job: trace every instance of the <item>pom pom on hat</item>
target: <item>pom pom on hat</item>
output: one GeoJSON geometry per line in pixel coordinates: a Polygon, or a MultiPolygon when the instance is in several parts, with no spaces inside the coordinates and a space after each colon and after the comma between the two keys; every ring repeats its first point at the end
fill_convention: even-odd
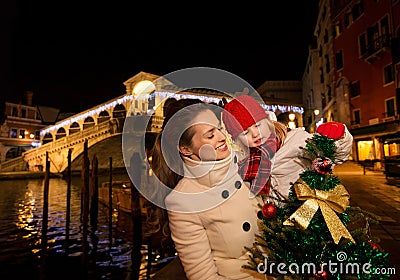
{"type": "Polygon", "coordinates": [[[258,102],[252,97],[247,95],[242,95],[227,103],[224,107],[224,111],[222,114],[222,120],[224,123],[228,132],[235,138],[242,132],[257,122],[263,119],[269,119],[268,115],[258,102]]]}
{"type": "Polygon", "coordinates": [[[322,135],[332,139],[337,140],[341,138],[345,135],[345,128],[344,124],[337,122],[328,122],[326,123],[320,124],[316,130],[316,132],[322,135]]]}

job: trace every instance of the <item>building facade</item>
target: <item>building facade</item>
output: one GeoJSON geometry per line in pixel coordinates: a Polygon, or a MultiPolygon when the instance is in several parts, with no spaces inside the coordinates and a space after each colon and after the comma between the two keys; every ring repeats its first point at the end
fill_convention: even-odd
{"type": "Polygon", "coordinates": [[[309,49],[309,54],[302,79],[302,93],[304,108],[303,120],[305,129],[311,133],[315,132],[317,123],[321,121],[322,104],[321,99],[321,94],[314,94],[320,92],[321,87],[319,79],[319,65],[318,52],[316,48],[311,45],[309,49]]]}
{"type": "Polygon", "coordinates": [[[376,169],[382,169],[385,158],[400,156],[400,120],[399,116],[400,104],[399,78],[400,68],[400,0],[320,0],[318,16],[314,33],[316,39],[315,46],[310,47],[309,55],[302,80],[303,88],[303,97],[305,110],[304,121],[306,129],[312,132],[317,122],[336,121],[345,123],[354,137],[353,149],[351,158],[357,161],[371,160],[375,162],[376,169]]]}
{"type": "Polygon", "coordinates": [[[336,103],[339,107],[343,105],[342,110],[338,110],[338,115],[344,120],[350,117],[350,130],[354,138],[354,156],[357,161],[372,160],[376,161],[376,168],[381,168],[381,162],[385,157],[400,155],[400,147],[396,140],[400,131],[399,110],[399,48],[400,26],[400,0],[343,0],[330,2],[331,12],[334,60],[334,84],[336,103]]]}
{"type": "Polygon", "coordinates": [[[310,44],[308,57],[302,79],[302,89],[303,101],[305,110],[304,115],[304,125],[307,131],[311,132],[315,132],[316,126],[322,122],[337,121],[346,124],[349,128],[351,123],[350,114],[350,101],[346,91],[338,89],[336,82],[335,56],[334,43],[335,38],[334,27],[332,19],[332,1],[328,0],[320,0],[319,3],[317,20],[314,30],[314,35],[315,41],[310,44]]]}
{"type": "Polygon", "coordinates": [[[45,120],[51,115],[53,116],[53,121],[58,116],[53,114],[55,111],[57,115],[59,110],[45,110],[49,107],[42,107],[32,105],[33,93],[31,92],[25,92],[24,100],[18,103],[6,102],[3,105],[1,122],[0,123],[0,162],[2,162],[21,156],[23,152],[38,146],[40,143],[40,130],[44,128],[49,122],[45,120]]]}
{"type": "Polygon", "coordinates": [[[281,80],[279,81],[265,81],[261,86],[257,88],[257,92],[263,100],[265,104],[265,109],[268,111],[274,112],[278,120],[288,125],[290,121],[295,127],[304,127],[303,122],[303,116],[304,110],[303,106],[302,89],[302,81],[281,80]],[[288,119],[290,114],[294,116],[293,120],[288,119]]]}

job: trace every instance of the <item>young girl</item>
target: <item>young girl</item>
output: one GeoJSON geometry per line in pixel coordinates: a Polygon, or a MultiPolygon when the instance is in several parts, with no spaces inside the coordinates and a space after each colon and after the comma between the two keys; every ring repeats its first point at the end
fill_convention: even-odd
{"type": "Polygon", "coordinates": [[[171,235],[188,280],[239,279],[253,280],[258,279],[264,279],[264,275],[241,267],[247,264],[247,251],[243,248],[252,246],[256,234],[260,234],[257,221],[257,199],[250,199],[248,187],[238,174],[238,169],[232,153],[226,143],[226,135],[221,131],[220,122],[213,110],[212,106],[205,104],[198,104],[179,106],[183,101],[177,101],[165,118],[162,132],[157,139],[152,154],[152,169],[161,182],[172,189],[165,199],[168,215],[171,235]]]}
{"type": "MultiPolygon", "coordinates": [[[[231,134],[234,143],[238,145],[242,155],[239,164],[239,172],[243,179],[251,182],[251,190],[254,195],[260,192],[264,193],[276,198],[287,198],[292,183],[296,181],[301,173],[310,165],[310,160],[303,156],[301,147],[306,145],[306,139],[311,138],[312,135],[300,128],[289,130],[282,124],[278,122],[270,120],[269,116],[257,101],[253,97],[246,95],[242,95],[225,104],[222,119],[227,131],[231,134]]],[[[334,142],[337,147],[336,164],[340,164],[347,160],[351,151],[353,138],[344,124],[334,122],[332,123],[326,123],[319,126],[317,132],[329,137],[330,133],[340,131],[339,140],[334,142]]]]}

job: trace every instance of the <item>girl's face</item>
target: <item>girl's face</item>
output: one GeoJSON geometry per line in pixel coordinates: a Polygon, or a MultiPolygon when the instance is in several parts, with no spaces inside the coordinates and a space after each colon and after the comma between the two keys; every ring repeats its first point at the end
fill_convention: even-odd
{"type": "Polygon", "coordinates": [[[193,121],[193,125],[191,127],[193,135],[192,142],[190,147],[179,147],[180,152],[184,155],[189,157],[194,160],[201,161],[208,161],[221,160],[226,158],[231,154],[226,143],[226,136],[221,130],[220,123],[215,114],[210,110],[205,110],[207,111],[200,112],[193,121]]]}
{"type": "Polygon", "coordinates": [[[237,136],[237,140],[241,141],[244,145],[250,148],[259,146],[265,143],[268,138],[271,134],[271,130],[267,119],[263,119],[249,127],[244,131],[237,136]]]}

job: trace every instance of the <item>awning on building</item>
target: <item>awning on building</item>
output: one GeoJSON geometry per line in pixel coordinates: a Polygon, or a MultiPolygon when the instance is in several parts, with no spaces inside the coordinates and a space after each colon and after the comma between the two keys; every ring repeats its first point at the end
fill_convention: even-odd
{"type": "Polygon", "coordinates": [[[380,137],[380,142],[385,143],[383,144],[400,143],[400,132],[395,132],[397,133],[388,134],[380,137]]]}
{"type": "Polygon", "coordinates": [[[374,134],[382,133],[383,132],[388,131],[388,124],[386,123],[381,123],[383,124],[372,125],[359,128],[351,129],[350,132],[353,136],[371,136],[374,134]]]}
{"type": "Polygon", "coordinates": [[[392,139],[393,141],[397,138],[400,138],[400,123],[399,119],[394,121],[381,123],[373,125],[366,126],[358,128],[350,129],[350,133],[351,133],[355,140],[361,140],[364,138],[377,138],[382,143],[387,140],[392,139]]]}

